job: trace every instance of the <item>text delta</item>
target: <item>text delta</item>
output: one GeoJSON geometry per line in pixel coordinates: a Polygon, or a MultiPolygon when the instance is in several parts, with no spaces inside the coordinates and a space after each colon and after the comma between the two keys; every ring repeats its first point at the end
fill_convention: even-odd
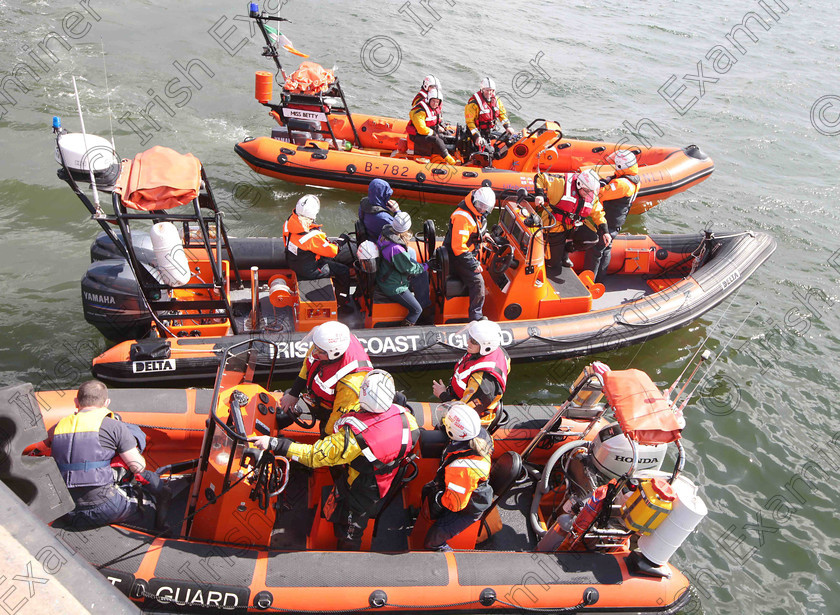
{"type": "Polygon", "coordinates": [[[136,373],[161,372],[176,371],[176,363],[175,359],[165,359],[163,360],[158,360],[136,361],[132,362],[132,372],[136,373]]]}

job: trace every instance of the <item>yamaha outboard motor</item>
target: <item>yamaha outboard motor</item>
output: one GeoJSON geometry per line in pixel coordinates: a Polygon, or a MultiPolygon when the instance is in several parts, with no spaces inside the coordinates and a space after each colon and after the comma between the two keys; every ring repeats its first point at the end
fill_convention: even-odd
{"type": "MultiPolygon", "coordinates": [[[[124,258],[123,253],[120,247],[116,245],[109,235],[102,230],[91,245],[90,252],[91,263],[103,260],[124,258]]],[[[155,258],[151,238],[149,233],[141,231],[132,231],[131,234],[133,246],[138,259],[144,264],[151,265],[155,263],[155,258]]],[[[121,235],[118,235],[121,244],[122,242],[121,235]]]]}
{"type": "Polygon", "coordinates": [[[83,309],[86,321],[94,326],[108,339],[114,341],[122,341],[141,338],[147,335],[150,331],[152,319],[143,299],[138,282],[125,259],[112,259],[98,261],[90,265],[81,282],[83,309]]]}

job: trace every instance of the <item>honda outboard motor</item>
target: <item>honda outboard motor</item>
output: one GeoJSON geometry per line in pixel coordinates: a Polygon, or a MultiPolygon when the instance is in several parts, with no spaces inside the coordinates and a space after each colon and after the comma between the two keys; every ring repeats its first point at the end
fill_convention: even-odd
{"type": "Polygon", "coordinates": [[[149,333],[152,321],[150,313],[146,307],[137,280],[125,259],[112,259],[95,262],[91,264],[81,281],[83,309],[86,321],[94,326],[108,339],[114,341],[122,341],[141,338],[149,333]]]}
{"type": "MultiPolygon", "coordinates": [[[[618,423],[614,423],[601,429],[592,442],[591,459],[593,466],[607,478],[617,478],[629,471],[633,460],[633,450],[628,438],[622,431],[618,423]]],[[[667,451],[667,444],[649,445],[636,444],[637,460],[634,473],[646,470],[660,470],[667,451]]]]}

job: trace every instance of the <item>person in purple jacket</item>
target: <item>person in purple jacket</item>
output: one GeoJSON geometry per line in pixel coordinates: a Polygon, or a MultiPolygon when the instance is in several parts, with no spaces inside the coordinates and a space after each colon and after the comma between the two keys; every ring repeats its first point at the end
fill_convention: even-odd
{"type": "Polygon", "coordinates": [[[395,215],[400,211],[398,203],[390,198],[394,191],[385,180],[377,178],[370,183],[368,191],[368,196],[361,199],[358,215],[367,232],[367,238],[374,242],[378,240],[384,225],[393,223],[395,215]]]}
{"type": "Polygon", "coordinates": [[[401,326],[412,326],[416,324],[424,309],[430,306],[428,264],[417,262],[415,250],[406,244],[411,238],[411,218],[407,212],[397,212],[392,223],[384,226],[377,244],[380,254],[376,282],[379,289],[386,295],[409,310],[401,326]]]}

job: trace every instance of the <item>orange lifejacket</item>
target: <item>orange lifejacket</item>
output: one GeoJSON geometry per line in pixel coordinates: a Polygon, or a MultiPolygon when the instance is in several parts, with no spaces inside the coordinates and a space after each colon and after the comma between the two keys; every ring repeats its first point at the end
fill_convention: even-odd
{"type": "Polygon", "coordinates": [[[449,510],[455,512],[462,512],[471,516],[479,515],[490,506],[493,498],[493,491],[488,481],[491,467],[492,438],[483,427],[477,437],[488,443],[486,456],[473,451],[469,441],[460,442],[451,441],[444,450],[440,467],[436,473],[435,482],[441,491],[440,504],[449,510]]]}
{"type": "Polygon", "coordinates": [[[486,229],[486,216],[479,215],[472,202],[472,194],[468,194],[451,215],[447,232],[444,238],[444,244],[450,251],[453,256],[458,257],[470,251],[478,260],[481,255],[482,237],[486,229]]]}
{"type": "MultiPolygon", "coordinates": [[[[426,116],[425,121],[427,127],[434,130],[440,121],[440,114],[432,110],[425,99],[417,102],[412,109],[412,111],[423,110],[426,116]]],[[[409,121],[406,128],[406,132],[410,135],[414,136],[418,134],[417,130],[412,121],[409,121]]]]}
{"type": "Polygon", "coordinates": [[[463,396],[471,374],[478,371],[483,371],[492,375],[500,384],[503,392],[505,391],[508,374],[508,360],[504,350],[500,347],[485,356],[478,354],[465,354],[456,365],[451,381],[451,385],[454,392],[459,399],[463,396]]]}
{"type": "Polygon", "coordinates": [[[476,125],[479,130],[484,131],[491,130],[495,125],[495,123],[499,116],[499,111],[495,94],[490,101],[486,101],[480,91],[472,95],[468,102],[474,102],[479,109],[479,113],[476,119],[476,125]]]}
{"type": "Polygon", "coordinates": [[[351,334],[349,347],[341,358],[333,361],[315,359],[311,352],[307,359],[307,389],[322,407],[332,409],[336,393],[336,386],[341,379],[351,373],[372,371],[373,367],[368,355],[356,337],[351,334]]]}

